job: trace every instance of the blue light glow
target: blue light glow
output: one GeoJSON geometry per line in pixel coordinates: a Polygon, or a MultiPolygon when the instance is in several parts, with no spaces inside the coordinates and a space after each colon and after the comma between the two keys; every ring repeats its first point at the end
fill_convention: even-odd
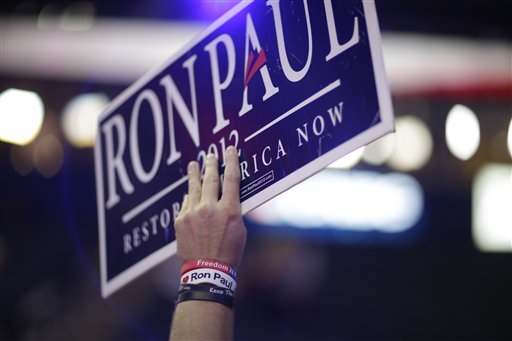
{"type": "Polygon", "coordinates": [[[249,214],[248,218],[254,222],[264,225],[284,225],[304,229],[327,228],[342,230],[363,232],[376,231],[387,233],[397,233],[405,231],[416,225],[423,215],[424,199],[421,186],[412,176],[401,173],[382,174],[375,172],[354,170],[350,172],[324,171],[280,195],[249,214]]]}

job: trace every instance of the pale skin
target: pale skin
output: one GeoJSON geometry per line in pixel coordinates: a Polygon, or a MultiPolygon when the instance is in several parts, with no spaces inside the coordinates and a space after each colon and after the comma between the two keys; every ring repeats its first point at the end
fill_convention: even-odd
{"type": "MultiPolygon", "coordinates": [[[[242,219],[239,193],[240,183],[240,171],[237,150],[233,147],[228,147],[226,151],[224,176],[221,199],[219,197],[220,182],[217,159],[212,154],[207,157],[204,177],[202,182],[198,163],[194,161],[188,165],[188,193],[185,197],[179,214],[175,222],[178,258],[183,262],[196,259],[210,259],[225,262],[237,268],[240,264],[246,241],[246,229],[242,219]]],[[[186,301],[177,305],[174,315],[170,337],[170,341],[185,340],[233,340],[233,333],[234,315],[232,310],[219,303],[203,301],[186,301]]]]}

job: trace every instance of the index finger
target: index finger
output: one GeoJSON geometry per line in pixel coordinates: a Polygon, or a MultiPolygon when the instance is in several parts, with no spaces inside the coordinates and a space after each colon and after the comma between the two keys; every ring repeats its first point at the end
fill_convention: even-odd
{"type": "Polygon", "coordinates": [[[226,149],[226,165],[224,173],[223,189],[222,194],[221,201],[225,202],[231,205],[240,205],[240,169],[237,148],[231,146],[226,149]]]}

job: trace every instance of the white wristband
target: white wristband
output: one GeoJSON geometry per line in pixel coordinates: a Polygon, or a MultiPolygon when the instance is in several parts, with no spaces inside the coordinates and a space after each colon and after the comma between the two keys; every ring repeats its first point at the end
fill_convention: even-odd
{"type": "Polygon", "coordinates": [[[219,287],[229,289],[233,291],[236,289],[236,281],[232,277],[221,271],[216,270],[207,268],[199,268],[186,272],[181,278],[181,284],[196,284],[207,283],[215,285],[219,287]]]}

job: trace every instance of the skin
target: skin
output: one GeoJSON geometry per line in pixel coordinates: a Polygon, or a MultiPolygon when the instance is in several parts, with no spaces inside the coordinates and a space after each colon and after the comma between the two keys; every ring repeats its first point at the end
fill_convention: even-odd
{"type": "MultiPolygon", "coordinates": [[[[183,262],[196,259],[209,259],[222,261],[238,268],[240,264],[246,241],[246,229],[242,219],[239,193],[240,181],[240,170],[237,150],[233,147],[228,147],[226,151],[226,164],[221,198],[219,199],[220,180],[218,170],[218,161],[214,155],[207,155],[205,173],[202,183],[198,163],[194,161],[188,165],[188,193],[184,199],[181,210],[175,222],[178,258],[183,262]]],[[[186,301],[178,304],[175,311],[171,331],[170,340],[232,340],[233,334],[234,315],[232,310],[219,303],[203,301],[186,301]]]]}

